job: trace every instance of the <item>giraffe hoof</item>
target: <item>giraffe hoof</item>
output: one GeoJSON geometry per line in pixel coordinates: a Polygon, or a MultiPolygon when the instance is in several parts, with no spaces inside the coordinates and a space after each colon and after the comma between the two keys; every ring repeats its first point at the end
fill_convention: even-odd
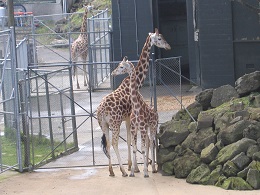
{"type": "Polygon", "coordinates": [[[141,171],[138,169],[137,169],[133,172],[138,173],[141,171]]]}
{"type": "Polygon", "coordinates": [[[109,174],[109,176],[114,177],[116,175],[114,174],[109,174]]]}
{"type": "Polygon", "coordinates": [[[135,177],[135,175],[134,174],[130,174],[129,177],[135,177]]]}
{"type": "Polygon", "coordinates": [[[124,177],[127,177],[129,175],[126,173],[121,175],[124,177]]]}
{"type": "Polygon", "coordinates": [[[148,178],[150,176],[148,175],[144,175],[144,178],[148,178]]]}
{"type": "Polygon", "coordinates": [[[153,170],[152,173],[157,173],[157,170],[153,170]]]}

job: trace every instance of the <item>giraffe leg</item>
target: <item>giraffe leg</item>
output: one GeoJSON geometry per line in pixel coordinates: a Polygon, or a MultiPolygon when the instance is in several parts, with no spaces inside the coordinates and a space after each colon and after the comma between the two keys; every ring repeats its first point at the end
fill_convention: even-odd
{"type": "Polygon", "coordinates": [[[136,176],[134,174],[136,167],[137,161],[136,157],[137,147],[137,133],[135,127],[134,129],[134,124],[132,128],[131,126],[131,137],[133,148],[133,163],[131,168],[131,172],[129,176],[132,177],[136,176]]]}
{"type": "MultiPolygon", "coordinates": [[[[128,171],[131,171],[132,164],[131,151],[131,133],[130,118],[127,118],[125,122],[126,126],[127,134],[127,138],[128,154],[128,171]]],[[[135,172],[140,172],[139,168],[138,167],[136,162],[135,168],[135,172]]]]}
{"type": "Polygon", "coordinates": [[[149,177],[148,172],[147,158],[145,157],[149,154],[146,154],[147,148],[146,146],[147,142],[147,133],[145,129],[140,129],[141,133],[141,149],[143,157],[144,171],[144,177],[149,177]]]}
{"type": "Polygon", "coordinates": [[[152,173],[156,173],[157,171],[155,167],[155,142],[154,144],[156,133],[156,129],[158,128],[154,129],[155,128],[151,129],[150,138],[150,143],[149,143],[151,151],[152,165],[152,173]]]}
{"type": "Polygon", "coordinates": [[[76,65],[75,64],[75,69],[74,69],[76,77],[77,89],[80,89],[78,78],[78,70],[76,65]]]}
{"type": "Polygon", "coordinates": [[[108,158],[109,162],[109,174],[110,172],[109,176],[115,176],[115,175],[113,171],[111,160],[110,149],[109,131],[109,129],[107,125],[102,125],[101,128],[103,132],[102,140],[101,141],[103,148],[103,150],[105,154],[108,158]]]}
{"type": "Polygon", "coordinates": [[[118,148],[118,142],[120,129],[120,125],[118,128],[113,129],[112,141],[112,145],[116,154],[119,164],[121,172],[122,172],[122,176],[125,177],[129,175],[126,173],[124,168],[122,162],[118,148]]]}
{"type": "Polygon", "coordinates": [[[84,86],[88,86],[87,70],[86,69],[86,60],[87,56],[84,56],[83,59],[83,74],[84,82],[84,86]]]}

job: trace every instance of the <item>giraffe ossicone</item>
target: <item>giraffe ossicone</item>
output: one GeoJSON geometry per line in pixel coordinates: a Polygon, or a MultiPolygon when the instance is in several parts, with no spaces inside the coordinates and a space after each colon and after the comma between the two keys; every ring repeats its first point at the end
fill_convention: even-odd
{"type": "MultiPolygon", "coordinates": [[[[118,88],[111,93],[104,97],[100,103],[97,109],[97,119],[103,133],[102,140],[103,146],[103,150],[108,157],[109,163],[109,168],[110,176],[114,176],[111,160],[110,149],[110,141],[109,132],[112,131],[112,145],[117,157],[122,175],[123,176],[127,176],[121,158],[118,147],[118,143],[120,128],[122,121],[125,121],[127,133],[128,159],[128,170],[131,170],[132,166],[131,153],[131,146],[130,123],[130,117],[132,106],[131,107],[130,88],[130,78],[128,75],[121,83],[118,88]]],[[[137,66],[135,67],[136,77],[136,86],[139,90],[143,84],[146,77],[148,73],[150,54],[151,47],[154,45],[161,48],[168,50],[172,48],[170,46],[156,28],[154,33],[149,33],[144,44],[137,66]]],[[[139,171],[137,164],[133,167],[135,167],[135,172],[139,171]]]]}

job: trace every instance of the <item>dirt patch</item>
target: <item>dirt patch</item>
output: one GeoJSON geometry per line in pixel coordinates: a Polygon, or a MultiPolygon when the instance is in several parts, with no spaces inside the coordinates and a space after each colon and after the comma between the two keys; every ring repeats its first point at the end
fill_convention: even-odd
{"type": "MultiPolygon", "coordinates": [[[[157,99],[157,110],[159,111],[163,111],[180,110],[181,108],[181,103],[186,107],[195,101],[195,95],[185,96],[182,97],[182,101],[180,96],[175,97],[168,95],[164,96],[158,96],[157,99]]],[[[147,104],[148,104],[151,102],[148,100],[146,100],[147,104]]]]}

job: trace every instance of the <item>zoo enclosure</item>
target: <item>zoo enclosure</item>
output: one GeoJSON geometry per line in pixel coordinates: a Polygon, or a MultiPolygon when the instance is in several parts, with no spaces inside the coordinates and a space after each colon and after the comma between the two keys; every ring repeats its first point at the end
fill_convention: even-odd
{"type": "MultiPolygon", "coordinates": [[[[17,88],[17,105],[12,107],[20,111],[16,114],[20,116],[12,120],[19,122],[19,128],[17,128],[17,134],[22,132],[22,135],[17,135],[14,137],[22,137],[22,142],[17,142],[17,161],[11,166],[7,164],[6,169],[2,167],[3,170],[19,167],[19,171],[26,169],[31,169],[38,168],[44,164],[65,155],[76,151],[84,156],[82,164],[78,163],[80,158],[74,159],[73,163],[64,165],[65,167],[72,166],[83,166],[104,165],[106,158],[100,148],[100,139],[102,132],[98,127],[95,117],[95,111],[97,106],[93,100],[99,97],[98,104],[105,93],[99,93],[98,89],[110,89],[110,67],[115,67],[118,63],[107,59],[110,55],[110,48],[106,41],[109,37],[103,39],[103,44],[98,38],[104,35],[109,36],[109,29],[106,33],[98,32],[101,36],[94,36],[91,48],[87,65],[89,70],[94,70],[97,72],[89,75],[91,85],[89,91],[84,90],[73,90],[72,64],[70,59],[69,50],[70,38],[65,38],[72,36],[72,33],[55,33],[52,29],[48,29],[54,33],[37,34],[31,34],[19,44],[17,49],[18,57],[18,70],[21,72],[17,88]],[[54,37],[59,37],[58,42],[46,42],[49,44],[42,44],[41,37],[46,38],[47,36],[54,37]],[[47,60],[41,56],[42,50],[48,54],[48,58],[52,58],[51,60],[47,60]],[[45,151],[44,154],[39,155],[39,148],[45,151]],[[29,50],[29,59],[24,58],[29,50]],[[107,80],[109,83],[106,87],[102,87],[107,80]],[[43,142],[48,142],[48,147],[42,143],[43,142]],[[55,57],[50,57],[49,52],[55,57]],[[29,63],[29,66],[23,66],[29,63]]],[[[155,60],[155,66],[151,65],[157,74],[150,72],[149,82],[152,87],[143,87],[146,96],[147,101],[150,101],[150,96],[153,92],[154,98],[160,96],[157,89],[167,84],[176,96],[172,99],[178,99],[177,104],[181,103],[182,95],[180,65],[180,57],[167,59],[155,60]],[[150,92],[145,92],[147,88],[150,92]]],[[[121,151],[126,147],[124,141],[120,140],[121,151]]],[[[169,89],[159,91],[172,96],[168,91],[169,89]]],[[[50,162],[46,167],[55,167],[50,162]]],[[[160,111],[160,106],[157,110],[163,114],[164,110],[160,111]]],[[[123,157],[128,155],[125,150],[123,157]]],[[[125,140],[125,134],[121,137],[125,140]]],[[[106,21],[102,17],[101,21],[106,21]]],[[[114,160],[114,165],[118,162],[114,160]]],[[[153,99],[154,103],[158,100],[153,99]]]]}

